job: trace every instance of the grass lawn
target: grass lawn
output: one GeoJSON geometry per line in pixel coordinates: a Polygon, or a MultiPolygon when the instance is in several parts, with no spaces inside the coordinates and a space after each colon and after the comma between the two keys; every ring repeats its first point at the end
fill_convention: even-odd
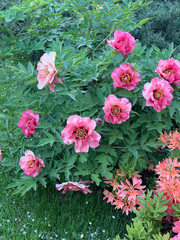
{"type": "Polygon", "coordinates": [[[113,239],[117,234],[124,235],[125,231],[125,225],[130,222],[130,216],[122,215],[120,210],[115,210],[114,207],[104,201],[102,191],[94,187],[92,194],[83,195],[85,194],[78,192],[72,193],[70,192],[64,195],[56,190],[54,185],[48,185],[47,190],[41,187],[35,192],[31,191],[22,197],[19,195],[12,195],[12,191],[5,189],[11,178],[5,171],[4,167],[0,166],[0,189],[1,193],[0,198],[0,239],[6,240],[13,239],[21,240],[22,239],[32,240],[39,239],[64,239],[68,240],[85,239],[98,239],[102,240],[109,239],[113,239]]]}

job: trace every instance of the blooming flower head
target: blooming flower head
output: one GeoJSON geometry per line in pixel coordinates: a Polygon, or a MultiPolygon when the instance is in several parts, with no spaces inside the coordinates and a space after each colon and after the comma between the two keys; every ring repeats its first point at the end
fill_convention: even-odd
{"type": "Polygon", "coordinates": [[[21,128],[25,136],[25,137],[29,137],[28,136],[33,134],[34,136],[36,129],[35,127],[39,125],[39,115],[37,113],[33,113],[33,111],[31,110],[27,110],[23,112],[18,124],[18,127],[21,128]]]}
{"type": "Polygon", "coordinates": [[[117,175],[111,179],[106,178],[105,183],[109,183],[113,188],[113,191],[111,192],[104,190],[103,194],[105,195],[104,199],[108,198],[107,199],[107,203],[111,203],[112,205],[116,205],[116,209],[122,209],[128,216],[128,214],[133,211],[131,210],[136,208],[136,204],[140,206],[140,203],[136,196],[140,196],[144,198],[143,192],[145,187],[146,186],[141,186],[143,180],[139,179],[141,176],[137,174],[132,175],[132,179],[131,183],[127,178],[123,178],[127,175],[122,172],[119,172],[121,173],[117,175]]]}
{"type": "Polygon", "coordinates": [[[88,188],[89,187],[85,185],[89,184],[91,184],[94,182],[92,181],[87,181],[73,182],[69,181],[61,184],[56,184],[56,188],[58,191],[62,191],[60,190],[64,189],[62,193],[64,194],[69,191],[83,191],[84,194],[91,193],[93,192],[88,188]]]}
{"type": "Polygon", "coordinates": [[[108,44],[112,47],[118,52],[120,52],[124,54],[124,55],[128,55],[129,54],[133,51],[136,46],[134,42],[135,42],[135,40],[134,38],[130,33],[121,31],[122,30],[116,30],[114,33],[114,40],[107,40],[108,44]]]}
{"type": "Polygon", "coordinates": [[[55,62],[56,52],[50,52],[49,54],[45,53],[40,59],[41,63],[40,61],[37,66],[37,71],[39,71],[37,77],[38,82],[39,80],[38,86],[37,84],[38,89],[41,89],[44,88],[48,83],[49,85],[50,90],[54,92],[55,84],[53,83],[61,83],[62,85],[62,81],[56,76],[57,72],[56,68],[55,67],[55,62]]]}
{"type": "Polygon", "coordinates": [[[156,69],[156,71],[160,77],[166,80],[171,84],[180,85],[180,63],[179,61],[174,59],[175,58],[171,58],[171,59],[164,60],[160,60],[156,69]]]}
{"type": "Polygon", "coordinates": [[[105,120],[109,123],[110,122],[113,124],[119,124],[126,121],[128,118],[129,120],[129,116],[132,106],[128,99],[126,98],[117,98],[115,95],[111,94],[105,100],[103,109],[105,114],[104,116],[105,120]]]}
{"type": "Polygon", "coordinates": [[[180,232],[178,235],[174,236],[175,237],[168,239],[171,240],[180,240],[180,232]]]}
{"type": "Polygon", "coordinates": [[[172,228],[172,230],[174,233],[179,233],[180,235],[180,220],[175,222],[174,223],[175,226],[172,228]]]}
{"type": "Polygon", "coordinates": [[[142,94],[143,96],[146,100],[146,106],[151,106],[158,112],[162,111],[161,110],[166,108],[166,106],[170,105],[173,98],[172,92],[174,91],[174,90],[167,81],[163,80],[165,79],[153,78],[150,83],[146,83],[144,86],[142,94]]]}
{"type": "Polygon", "coordinates": [[[122,63],[119,68],[115,68],[113,72],[111,73],[111,77],[114,81],[113,84],[114,88],[120,87],[128,90],[133,90],[140,81],[141,80],[140,75],[138,72],[134,71],[134,68],[130,65],[126,63],[122,63]]]}
{"type": "Polygon", "coordinates": [[[20,158],[20,162],[19,163],[21,167],[21,168],[25,173],[27,176],[31,175],[29,176],[36,177],[39,173],[39,171],[41,167],[45,167],[44,162],[42,159],[35,157],[34,153],[32,151],[28,150],[25,151],[25,156],[23,156],[20,158]]]}
{"type": "Polygon", "coordinates": [[[180,151],[180,133],[176,130],[175,132],[171,133],[171,130],[168,135],[166,132],[165,132],[161,134],[158,140],[166,144],[163,146],[162,147],[162,148],[166,147],[166,146],[172,150],[176,149],[177,147],[180,151]]]}
{"type": "Polygon", "coordinates": [[[88,117],[84,117],[84,118],[77,115],[73,115],[68,118],[66,127],[64,129],[61,133],[62,138],[65,144],[69,145],[73,143],[74,141],[75,145],[75,152],[87,152],[89,151],[89,147],[95,148],[99,146],[99,141],[101,137],[94,129],[96,126],[96,122],[88,117]]]}
{"type": "Polygon", "coordinates": [[[173,207],[172,209],[172,204],[179,203],[180,203],[180,172],[179,168],[180,166],[180,162],[178,162],[177,158],[174,158],[173,161],[170,157],[165,159],[156,166],[155,170],[158,175],[159,173],[158,181],[155,183],[157,183],[156,188],[160,190],[163,194],[163,196],[164,198],[169,200],[170,201],[166,204],[168,208],[166,212],[167,212],[167,214],[166,219],[169,220],[171,219],[171,216],[174,211],[173,207]]]}

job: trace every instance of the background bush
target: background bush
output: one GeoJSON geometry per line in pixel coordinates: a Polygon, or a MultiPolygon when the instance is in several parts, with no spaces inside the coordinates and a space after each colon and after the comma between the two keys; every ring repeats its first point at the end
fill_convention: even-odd
{"type": "Polygon", "coordinates": [[[136,18],[139,20],[143,18],[150,18],[150,19],[142,28],[138,28],[133,31],[133,35],[143,43],[141,44],[151,47],[151,43],[157,46],[161,49],[165,48],[172,42],[174,42],[174,46],[177,48],[175,52],[180,52],[180,31],[179,27],[180,23],[180,8],[179,1],[175,0],[167,1],[169,0],[162,0],[160,1],[152,1],[152,3],[145,8],[142,9],[136,14],[136,18]]]}

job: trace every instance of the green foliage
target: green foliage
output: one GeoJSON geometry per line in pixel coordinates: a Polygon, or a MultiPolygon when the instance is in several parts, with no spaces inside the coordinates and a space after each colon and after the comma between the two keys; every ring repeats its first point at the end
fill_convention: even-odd
{"type": "Polygon", "coordinates": [[[120,237],[118,234],[114,240],[128,240],[126,239],[133,240],[145,240],[143,239],[152,240],[169,240],[170,234],[168,233],[164,235],[160,234],[162,233],[154,234],[153,235],[154,230],[153,229],[154,227],[152,223],[150,222],[146,222],[146,223],[139,220],[138,221],[134,219],[133,218],[133,222],[130,226],[128,225],[126,226],[127,232],[127,233],[124,238],[120,238],[120,237]]]}
{"type": "Polygon", "coordinates": [[[144,222],[145,223],[152,222],[152,223],[154,227],[152,231],[154,233],[159,233],[160,229],[161,223],[162,218],[167,215],[165,211],[166,211],[168,207],[163,205],[167,203],[170,200],[166,200],[163,198],[163,194],[158,190],[157,196],[156,194],[152,195],[152,191],[148,191],[144,198],[138,196],[137,198],[141,203],[142,207],[140,210],[134,209],[133,210],[133,211],[136,215],[135,221],[140,220],[144,222]]]}
{"type": "Polygon", "coordinates": [[[175,46],[176,48],[177,46],[176,52],[179,52],[180,39],[179,37],[180,33],[179,26],[180,20],[180,16],[179,14],[180,10],[179,1],[175,0],[170,1],[166,0],[162,0],[164,1],[153,1],[148,7],[144,9],[139,11],[136,15],[137,19],[139,20],[143,18],[150,18],[150,20],[142,27],[144,28],[139,28],[134,31],[134,36],[140,40],[141,42],[149,47],[153,44],[157,46],[162,49],[172,42],[174,42],[175,46]]]}
{"type": "Polygon", "coordinates": [[[180,203],[176,203],[175,205],[172,205],[172,208],[175,210],[172,214],[172,216],[179,217],[180,215],[180,203]]]}

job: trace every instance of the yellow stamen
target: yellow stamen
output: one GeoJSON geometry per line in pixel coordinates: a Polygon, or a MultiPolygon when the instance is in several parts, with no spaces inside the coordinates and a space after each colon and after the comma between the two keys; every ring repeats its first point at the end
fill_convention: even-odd
{"type": "Polygon", "coordinates": [[[115,105],[115,107],[114,105],[111,109],[111,113],[115,116],[117,117],[120,113],[121,111],[120,112],[120,107],[115,105]]]}
{"type": "Polygon", "coordinates": [[[85,129],[83,127],[81,128],[77,128],[76,133],[76,138],[80,139],[84,139],[85,138],[87,133],[85,129]]]}
{"type": "Polygon", "coordinates": [[[162,91],[160,90],[155,90],[153,93],[154,98],[157,100],[159,100],[163,95],[162,91]]]}
{"type": "Polygon", "coordinates": [[[34,160],[29,162],[29,167],[32,168],[34,166],[35,162],[34,160]]]}
{"type": "Polygon", "coordinates": [[[130,82],[131,80],[131,78],[129,74],[123,74],[121,80],[123,82],[130,82]]]}
{"type": "Polygon", "coordinates": [[[169,73],[174,73],[174,72],[171,68],[169,69],[164,71],[163,74],[164,72],[167,76],[169,73]]]}

